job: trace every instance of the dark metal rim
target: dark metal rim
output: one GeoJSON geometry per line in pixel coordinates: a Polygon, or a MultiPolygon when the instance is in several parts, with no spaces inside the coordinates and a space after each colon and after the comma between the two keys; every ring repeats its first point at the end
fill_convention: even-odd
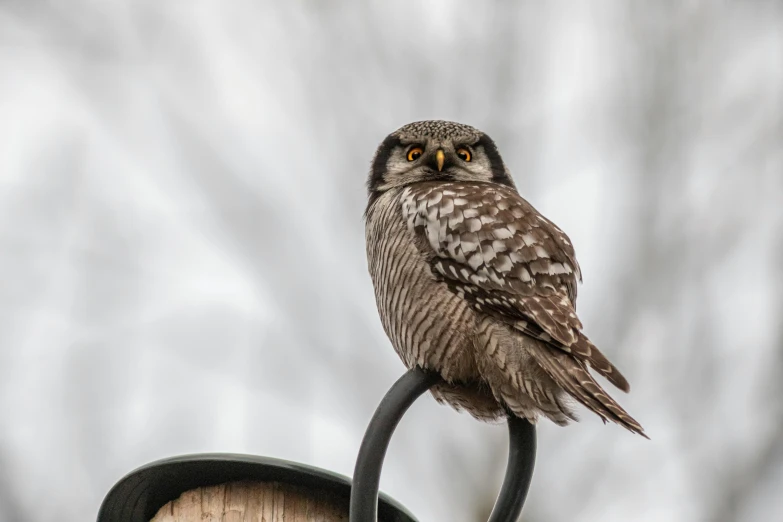
{"type": "MultiPolygon", "coordinates": [[[[328,492],[338,498],[349,500],[351,488],[350,479],[342,475],[318,468],[279,459],[239,454],[192,454],[163,459],[144,465],[129,473],[115,484],[105,498],[99,510],[96,522],[148,522],[164,504],[179,497],[182,493],[196,488],[243,480],[272,481],[313,488],[328,492]]],[[[382,519],[397,522],[416,522],[415,518],[401,505],[386,495],[380,494],[380,512],[382,519]]]]}

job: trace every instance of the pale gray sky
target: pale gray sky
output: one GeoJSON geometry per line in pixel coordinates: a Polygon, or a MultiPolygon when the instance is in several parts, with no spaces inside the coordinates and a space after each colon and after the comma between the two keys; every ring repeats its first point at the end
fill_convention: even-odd
{"type": "MultiPolygon", "coordinates": [[[[153,459],[191,452],[242,452],[290,459],[350,475],[364,427],[384,392],[404,370],[380,327],[364,255],[364,181],[374,149],[386,134],[408,121],[441,117],[475,125],[494,137],[524,196],[572,237],[585,275],[578,305],[589,336],[622,367],[632,385],[632,394],[618,398],[652,436],[649,442],[582,413],[583,422],[565,429],[541,425],[538,461],[524,521],[754,521],[783,511],[783,384],[783,301],[783,7],[780,2],[711,3],[541,2],[263,2],[74,0],[68,3],[0,2],[0,342],[0,519],[36,522],[90,520],[112,484],[128,471],[153,459]]],[[[393,438],[381,486],[424,521],[472,522],[486,516],[504,472],[506,428],[479,424],[425,397],[414,406],[393,438]]]]}

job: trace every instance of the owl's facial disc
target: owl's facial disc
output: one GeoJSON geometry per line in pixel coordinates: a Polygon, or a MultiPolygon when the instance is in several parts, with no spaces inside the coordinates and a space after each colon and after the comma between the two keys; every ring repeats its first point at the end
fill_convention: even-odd
{"type": "MultiPolygon", "coordinates": [[[[422,172],[422,174],[428,175],[434,179],[448,179],[448,173],[443,173],[444,166],[448,166],[446,160],[446,152],[440,143],[430,143],[428,144],[414,144],[409,147],[406,157],[412,168],[421,168],[425,169],[429,168],[432,172],[422,172]],[[425,150],[429,151],[425,156],[425,150]]],[[[415,172],[414,169],[408,172],[415,172]]]]}
{"type": "Polygon", "coordinates": [[[376,153],[368,180],[370,204],[384,192],[394,188],[429,181],[492,182],[514,187],[513,182],[507,172],[494,143],[488,136],[471,127],[456,123],[439,121],[428,121],[409,124],[389,135],[381,144],[376,153]]]}
{"type": "Polygon", "coordinates": [[[412,140],[400,139],[399,143],[390,150],[381,175],[375,178],[377,190],[384,191],[394,187],[404,186],[423,181],[492,181],[493,173],[490,158],[484,151],[484,147],[474,139],[469,141],[461,140],[425,138],[412,140]]]}

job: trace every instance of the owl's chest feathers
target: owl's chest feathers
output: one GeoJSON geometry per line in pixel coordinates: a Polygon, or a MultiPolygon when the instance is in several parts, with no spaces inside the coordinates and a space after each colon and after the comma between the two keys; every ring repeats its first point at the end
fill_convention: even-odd
{"type": "Polygon", "coordinates": [[[414,236],[403,219],[400,198],[402,189],[385,192],[368,211],[366,226],[366,242],[369,269],[383,326],[397,352],[409,368],[417,365],[450,373],[447,378],[471,380],[476,374],[474,358],[474,335],[477,319],[475,313],[464,300],[450,291],[445,284],[436,280],[427,260],[416,245],[414,236]]]}

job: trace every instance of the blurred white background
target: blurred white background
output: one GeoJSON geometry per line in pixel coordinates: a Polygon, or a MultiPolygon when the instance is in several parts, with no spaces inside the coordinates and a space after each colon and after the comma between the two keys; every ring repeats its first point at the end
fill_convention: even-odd
{"type": "MultiPolygon", "coordinates": [[[[442,118],[472,124],[494,137],[524,196],[572,236],[585,274],[579,310],[591,338],[623,369],[634,389],[619,401],[646,427],[650,442],[582,413],[583,422],[565,429],[542,423],[536,472],[523,521],[763,521],[783,519],[783,6],[780,2],[489,2],[212,1],[4,0],[0,10],[0,521],[92,521],[104,495],[122,475],[150,460],[190,452],[242,452],[295,460],[350,475],[363,430],[382,394],[404,370],[381,329],[366,268],[362,219],[366,175],[374,149],[387,133],[412,120],[442,118]]],[[[507,457],[505,426],[482,425],[425,397],[404,418],[387,457],[381,486],[423,521],[485,521],[499,486],[507,457]]]]}

